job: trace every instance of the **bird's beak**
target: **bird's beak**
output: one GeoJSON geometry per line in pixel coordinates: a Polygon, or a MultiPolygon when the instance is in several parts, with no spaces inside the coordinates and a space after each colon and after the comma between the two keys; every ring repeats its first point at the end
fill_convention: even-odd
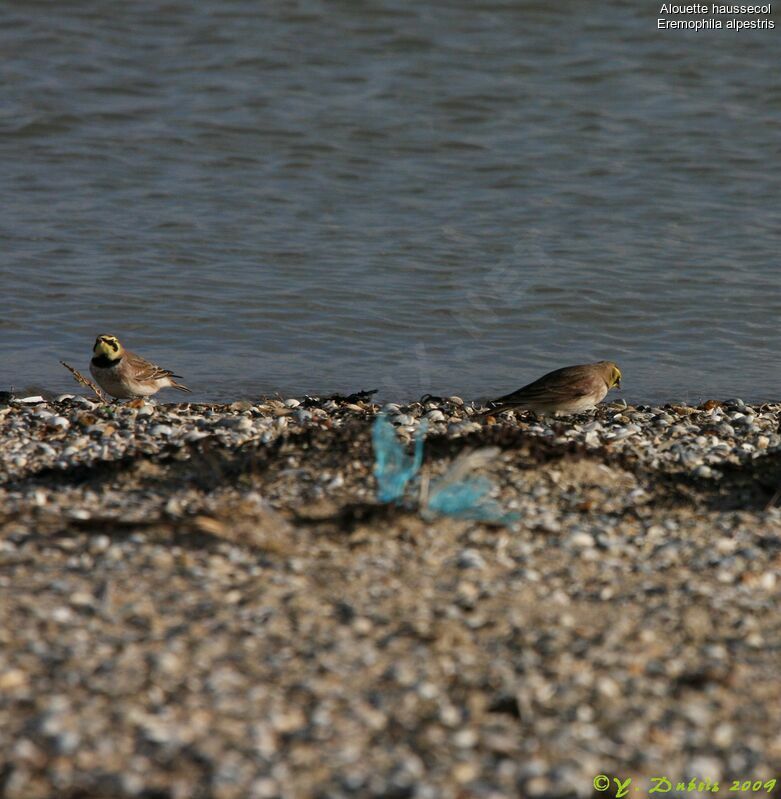
{"type": "Polygon", "coordinates": [[[615,386],[615,388],[619,390],[621,389],[621,380],[620,378],[616,381],[615,386]]]}

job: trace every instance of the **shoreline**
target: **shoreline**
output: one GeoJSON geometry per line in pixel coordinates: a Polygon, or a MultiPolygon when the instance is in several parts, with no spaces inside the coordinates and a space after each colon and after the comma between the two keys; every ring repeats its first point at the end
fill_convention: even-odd
{"type": "Polygon", "coordinates": [[[481,435],[491,436],[499,429],[511,429],[526,436],[558,445],[576,444],[594,453],[605,448],[670,472],[691,472],[695,477],[719,479],[722,467],[746,463],[781,447],[781,403],[748,404],[739,399],[722,401],[710,400],[700,405],[629,406],[620,401],[606,402],[581,415],[538,418],[520,411],[480,419],[486,408],[481,403],[426,395],[419,401],[404,403],[374,403],[371,391],[344,396],[292,398],[267,398],[254,402],[242,399],[231,403],[163,402],[140,400],[110,404],[70,393],[51,401],[38,396],[0,399],[0,447],[6,456],[0,464],[0,481],[22,479],[40,469],[68,470],[77,465],[108,463],[120,458],[154,455],[173,447],[187,448],[203,440],[226,449],[268,445],[281,436],[321,429],[334,430],[361,423],[370,423],[383,412],[394,426],[400,441],[408,445],[425,419],[427,438],[441,436],[457,441],[469,435],[472,446],[479,446],[481,435]]]}
{"type": "MultiPolygon", "coordinates": [[[[382,406],[388,404],[411,405],[426,396],[446,398],[453,395],[447,392],[437,393],[419,393],[415,389],[391,390],[375,381],[365,381],[371,389],[352,392],[338,388],[325,389],[267,390],[260,388],[228,392],[220,390],[212,394],[195,388],[187,395],[171,389],[164,389],[151,398],[152,403],[161,406],[175,406],[186,405],[219,408],[226,408],[236,403],[259,405],[269,401],[293,399],[303,402],[309,400],[322,401],[330,397],[342,398],[354,394],[371,394],[375,404],[382,406]]],[[[768,394],[754,394],[750,387],[737,393],[693,392],[678,392],[661,389],[639,395],[628,385],[618,390],[611,390],[601,404],[612,405],[626,403],[628,407],[648,407],[659,408],[670,406],[697,408],[710,401],[729,404],[739,401],[748,406],[781,405],[781,398],[768,394]]],[[[28,397],[41,397],[46,403],[56,403],[62,398],[82,396],[97,402],[95,395],[85,388],[79,388],[74,380],[65,380],[59,390],[48,388],[44,385],[34,384],[23,387],[0,388],[0,407],[11,400],[19,401],[28,397]]],[[[486,393],[472,394],[462,391],[454,392],[467,403],[480,407],[511,389],[513,385],[506,383],[486,393]]],[[[82,374],[88,371],[82,368],[82,374]]]]}
{"type": "Polygon", "coordinates": [[[105,407],[82,398],[42,404],[0,403],[0,769],[7,799],[77,795],[95,799],[152,795],[237,797],[398,796],[592,796],[595,775],[608,773],[637,779],[770,779],[781,772],[781,750],[773,710],[781,699],[777,665],[781,634],[777,613],[781,572],[781,510],[775,507],[781,480],[781,406],[733,403],[657,408],[605,405],[581,417],[477,423],[462,399],[380,406],[354,396],[348,400],[243,402],[220,406],[178,404],[105,407]],[[498,451],[480,472],[492,480],[496,502],[519,519],[503,526],[444,516],[423,519],[414,504],[382,506],[376,500],[370,423],[382,407],[408,442],[425,417],[424,470],[440,476],[460,453],[488,445],[498,451]]]}

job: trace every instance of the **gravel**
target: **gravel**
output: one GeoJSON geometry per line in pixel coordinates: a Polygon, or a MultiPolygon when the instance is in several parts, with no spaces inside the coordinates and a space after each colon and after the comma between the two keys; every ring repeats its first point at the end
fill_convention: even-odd
{"type": "Polygon", "coordinates": [[[396,507],[376,504],[370,426],[380,407],[362,394],[346,398],[270,400],[221,406],[133,402],[108,407],[80,397],[13,399],[0,404],[0,792],[2,799],[349,797],[590,797],[598,773],[629,777],[647,793],[651,776],[721,780],[767,780],[781,775],[781,741],[778,737],[781,545],[779,405],[751,406],[737,400],[700,406],[630,407],[614,404],[572,419],[477,418],[481,408],[456,397],[385,405],[403,440],[411,441],[423,418],[427,425],[424,469],[435,478],[464,450],[492,445],[500,454],[482,470],[495,484],[495,500],[520,519],[507,527],[444,517],[423,520],[412,501],[396,507]]]}

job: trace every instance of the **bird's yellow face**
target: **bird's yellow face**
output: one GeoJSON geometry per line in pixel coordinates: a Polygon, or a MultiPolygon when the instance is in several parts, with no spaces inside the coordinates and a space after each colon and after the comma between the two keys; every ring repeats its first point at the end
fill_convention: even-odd
{"type": "Polygon", "coordinates": [[[614,364],[612,367],[611,371],[608,385],[609,389],[616,388],[621,389],[621,381],[622,375],[620,369],[614,364]]]}
{"type": "Polygon", "coordinates": [[[123,356],[123,348],[116,336],[104,334],[97,337],[93,348],[93,352],[96,357],[104,357],[111,361],[118,360],[123,356]]]}

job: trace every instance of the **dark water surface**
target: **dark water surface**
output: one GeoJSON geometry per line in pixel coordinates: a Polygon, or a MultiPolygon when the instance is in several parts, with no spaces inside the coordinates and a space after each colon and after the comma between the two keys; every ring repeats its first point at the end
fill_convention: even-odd
{"type": "Polygon", "coordinates": [[[740,396],[749,399],[781,398],[781,100],[779,31],[657,31],[655,3],[492,0],[408,3],[223,0],[59,4],[24,1],[0,5],[0,205],[0,292],[0,388],[40,385],[59,392],[74,386],[58,359],[86,368],[95,333],[115,332],[132,348],[185,376],[199,399],[379,388],[386,397],[455,392],[467,397],[506,392],[553,366],[609,357],[622,364],[628,401],[740,396]]]}

